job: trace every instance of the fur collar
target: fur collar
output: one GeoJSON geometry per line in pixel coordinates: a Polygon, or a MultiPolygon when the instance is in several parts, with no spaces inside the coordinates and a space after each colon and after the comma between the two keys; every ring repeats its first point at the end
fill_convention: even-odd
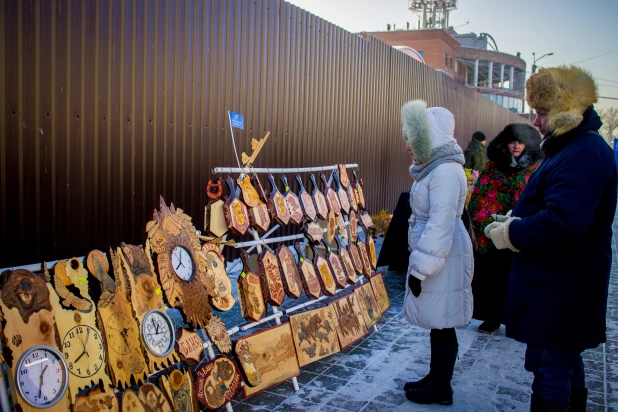
{"type": "Polygon", "coordinates": [[[541,140],[541,136],[537,129],[530,125],[523,123],[515,123],[506,126],[489,144],[487,150],[488,159],[494,162],[497,168],[503,172],[510,174],[517,172],[539,162],[545,156],[540,148],[541,140]],[[525,149],[519,159],[516,161],[508,148],[508,144],[514,141],[519,141],[525,145],[525,149]]]}
{"type": "Polygon", "coordinates": [[[553,133],[545,137],[541,143],[541,147],[546,156],[552,156],[556,154],[570,143],[576,137],[588,132],[597,133],[602,125],[601,119],[592,106],[583,114],[583,121],[574,129],[563,135],[557,135],[553,133]]]}

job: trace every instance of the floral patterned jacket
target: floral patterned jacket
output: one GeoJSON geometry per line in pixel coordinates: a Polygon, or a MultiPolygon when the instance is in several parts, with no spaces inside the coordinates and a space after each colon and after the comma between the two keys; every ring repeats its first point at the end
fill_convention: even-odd
{"type": "Polygon", "coordinates": [[[493,221],[491,214],[505,214],[510,210],[512,210],[533,172],[540,166],[536,164],[514,173],[509,174],[499,170],[495,162],[491,161],[485,165],[476,181],[468,208],[470,214],[478,245],[478,252],[483,253],[487,252],[492,244],[491,240],[486,237],[484,233],[485,227],[493,221]]]}

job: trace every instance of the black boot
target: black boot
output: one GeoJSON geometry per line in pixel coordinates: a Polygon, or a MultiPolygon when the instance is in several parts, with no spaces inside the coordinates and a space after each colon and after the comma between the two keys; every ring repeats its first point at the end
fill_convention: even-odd
{"type": "Polygon", "coordinates": [[[429,383],[431,379],[432,370],[434,367],[434,355],[433,357],[434,348],[437,342],[436,338],[432,336],[430,338],[431,355],[430,366],[430,372],[426,376],[419,380],[405,383],[403,388],[405,392],[411,389],[417,389],[422,387],[429,383]]]}
{"type": "Polygon", "coordinates": [[[458,350],[458,346],[455,342],[455,345],[449,344],[433,344],[431,356],[431,369],[429,382],[425,385],[419,388],[410,389],[406,391],[406,398],[411,401],[420,404],[424,404],[437,403],[443,405],[451,405],[453,402],[453,397],[451,385],[451,381],[458,350]]]}
{"type": "MultiPolygon", "coordinates": [[[[572,412],[573,410],[571,407],[561,408],[549,406],[544,405],[544,402],[542,397],[538,395],[532,394],[531,399],[530,412],[572,412]]],[[[583,410],[585,411],[585,407],[583,410]]],[[[587,394],[587,388],[586,391],[587,394]]]]}
{"type": "Polygon", "coordinates": [[[578,388],[572,387],[571,390],[570,407],[569,412],[585,412],[586,410],[588,394],[588,388],[578,388]]]}

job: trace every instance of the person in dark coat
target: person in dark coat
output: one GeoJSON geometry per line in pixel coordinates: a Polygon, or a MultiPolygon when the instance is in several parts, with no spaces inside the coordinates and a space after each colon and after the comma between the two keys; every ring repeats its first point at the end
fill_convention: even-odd
{"type": "Polygon", "coordinates": [[[489,144],[487,150],[489,161],[482,169],[476,181],[468,208],[477,242],[478,248],[474,255],[475,266],[472,288],[474,300],[473,318],[484,321],[478,328],[481,333],[493,333],[503,322],[503,311],[506,294],[506,284],[511,265],[511,258],[509,250],[497,250],[491,241],[484,234],[484,228],[493,221],[491,214],[505,214],[513,208],[529,179],[543,157],[543,153],[540,148],[541,136],[537,129],[528,124],[518,123],[507,125],[489,144]]]}
{"type": "Polygon", "coordinates": [[[526,84],[528,104],[536,111],[535,125],[544,137],[541,145],[546,157],[532,177],[506,222],[500,217],[485,230],[498,249],[511,249],[513,258],[505,309],[506,335],[526,344],[525,369],[533,373],[531,411],[585,411],[587,392],[581,352],[606,341],[606,314],[609,278],[612,259],[612,228],[617,202],[617,169],[613,152],[598,132],[602,122],[592,105],[597,101],[596,85],[590,74],[578,67],[562,67],[543,69],[529,78],[526,84]]]}
{"type": "Polygon", "coordinates": [[[485,152],[486,138],[485,133],[478,131],[473,134],[472,138],[464,152],[465,160],[464,167],[474,170],[481,170],[487,161],[487,157],[485,152]]]}

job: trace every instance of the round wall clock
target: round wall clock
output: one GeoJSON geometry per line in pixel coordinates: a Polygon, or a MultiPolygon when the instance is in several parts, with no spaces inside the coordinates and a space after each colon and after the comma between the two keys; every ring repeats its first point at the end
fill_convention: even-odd
{"type": "Polygon", "coordinates": [[[185,248],[181,246],[177,246],[172,249],[171,261],[174,273],[182,280],[187,281],[192,280],[194,273],[193,267],[194,269],[193,259],[189,252],[185,248]]]}
{"type": "Polygon", "coordinates": [[[30,405],[36,408],[44,408],[52,406],[62,399],[67,389],[68,381],[68,376],[67,365],[59,351],[47,345],[39,345],[33,347],[24,353],[20,359],[15,370],[15,376],[16,386],[22,398],[30,405]]]}
{"type": "Polygon", "coordinates": [[[107,333],[107,342],[109,347],[119,354],[124,355],[132,351],[139,338],[137,330],[132,326],[131,327],[132,321],[124,312],[114,312],[108,319],[106,323],[105,329],[107,333]],[[124,325],[130,325],[127,327],[124,325]]]}
{"type": "Polygon", "coordinates": [[[143,340],[148,350],[155,355],[161,357],[166,356],[174,349],[175,339],[174,328],[171,320],[166,313],[158,309],[153,309],[146,313],[143,319],[141,330],[143,340]]]}
{"type": "Polygon", "coordinates": [[[93,376],[104,366],[105,356],[105,352],[103,348],[103,341],[98,330],[86,325],[80,325],[70,329],[63,338],[62,347],[69,372],[74,375],[81,378],[85,378],[93,376]]]}

